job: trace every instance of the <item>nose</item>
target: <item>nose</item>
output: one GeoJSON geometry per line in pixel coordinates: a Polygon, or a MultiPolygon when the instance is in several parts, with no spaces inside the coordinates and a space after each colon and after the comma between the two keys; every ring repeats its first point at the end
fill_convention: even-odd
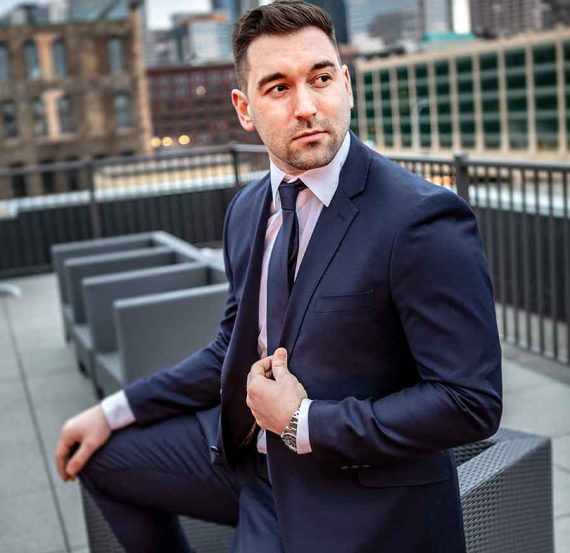
{"type": "Polygon", "coordinates": [[[299,87],[296,97],[295,113],[295,117],[299,119],[309,119],[317,113],[317,104],[312,92],[305,87],[299,87]]]}

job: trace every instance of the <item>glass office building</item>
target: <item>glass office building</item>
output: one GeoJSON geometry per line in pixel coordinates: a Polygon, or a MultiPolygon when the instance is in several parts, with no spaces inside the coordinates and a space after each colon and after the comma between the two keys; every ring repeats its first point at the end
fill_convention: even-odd
{"type": "Polygon", "coordinates": [[[362,138],[376,144],[377,148],[391,152],[421,151],[427,153],[471,152],[476,155],[499,155],[568,159],[570,150],[570,29],[561,28],[553,31],[526,34],[494,41],[474,41],[443,50],[424,52],[406,56],[372,60],[358,60],[355,65],[356,89],[356,110],[354,126],[362,138]]]}

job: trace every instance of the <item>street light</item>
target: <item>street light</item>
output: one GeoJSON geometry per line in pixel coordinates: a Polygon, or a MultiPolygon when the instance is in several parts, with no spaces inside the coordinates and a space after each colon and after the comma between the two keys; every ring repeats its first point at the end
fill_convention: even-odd
{"type": "Polygon", "coordinates": [[[413,144],[413,148],[415,152],[419,152],[421,146],[420,143],[420,132],[419,119],[422,109],[429,106],[429,101],[426,97],[416,101],[413,107],[412,112],[412,124],[413,144]]]}

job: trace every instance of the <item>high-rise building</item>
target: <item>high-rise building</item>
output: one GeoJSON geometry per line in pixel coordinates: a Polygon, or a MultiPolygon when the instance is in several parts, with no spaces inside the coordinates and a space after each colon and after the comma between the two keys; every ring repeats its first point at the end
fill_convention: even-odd
{"type": "Polygon", "coordinates": [[[95,19],[118,20],[126,18],[128,13],[128,0],[68,0],[69,10],[69,20],[78,22],[83,21],[91,21],[95,19]]]}
{"type": "Polygon", "coordinates": [[[365,36],[382,38],[387,45],[404,40],[418,41],[426,34],[435,34],[451,31],[453,27],[452,20],[452,0],[385,0],[381,2],[374,0],[351,0],[347,5],[348,31],[351,41],[358,42],[359,37],[365,36]]]}
{"type": "Polygon", "coordinates": [[[543,19],[543,29],[552,29],[559,25],[563,25],[567,26],[570,25],[570,0],[543,0],[541,12],[543,19]]]}
{"type": "Polygon", "coordinates": [[[306,0],[310,3],[318,6],[324,9],[332,18],[335,29],[337,41],[340,44],[349,44],[349,36],[347,22],[347,13],[345,0],[306,0]]]}
{"type": "Polygon", "coordinates": [[[241,14],[241,5],[240,0],[211,0],[212,10],[225,13],[228,19],[228,22],[231,26],[241,14]]]}
{"type": "Polygon", "coordinates": [[[215,12],[206,14],[180,15],[176,17],[175,25],[170,34],[174,43],[175,59],[176,63],[189,63],[196,64],[219,60],[227,60],[232,58],[230,41],[231,33],[231,28],[226,12],[215,12]]]}
{"type": "Polygon", "coordinates": [[[479,0],[470,2],[471,19],[473,30],[476,34],[487,36],[508,36],[530,30],[539,30],[543,28],[542,19],[542,0],[479,0]]]}

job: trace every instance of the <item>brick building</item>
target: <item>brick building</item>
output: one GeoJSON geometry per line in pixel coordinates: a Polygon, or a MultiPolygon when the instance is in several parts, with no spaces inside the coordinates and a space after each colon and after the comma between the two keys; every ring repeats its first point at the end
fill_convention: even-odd
{"type": "Polygon", "coordinates": [[[180,65],[148,68],[147,72],[153,129],[153,145],[157,148],[169,148],[189,145],[194,146],[219,145],[234,141],[242,143],[260,143],[257,133],[248,133],[241,128],[230,99],[231,90],[237,87],[233,63],[225,63],[196,66],[180,65]]]}
{"type": "MultiPolygon", "coordinates": [[[[138,10],[133,9],[125,20],[115,21],[6,26],[0,28],[0,168],[10,168],[70,160],[134,154],[150,151],[150,122],[146,78],[143,66],[142,44],[138,10]]],[[[71,187],[65,178],[48,173],[44,177],[4,179],[0,184],[0,198],[66,191],[71,187]]]]}

